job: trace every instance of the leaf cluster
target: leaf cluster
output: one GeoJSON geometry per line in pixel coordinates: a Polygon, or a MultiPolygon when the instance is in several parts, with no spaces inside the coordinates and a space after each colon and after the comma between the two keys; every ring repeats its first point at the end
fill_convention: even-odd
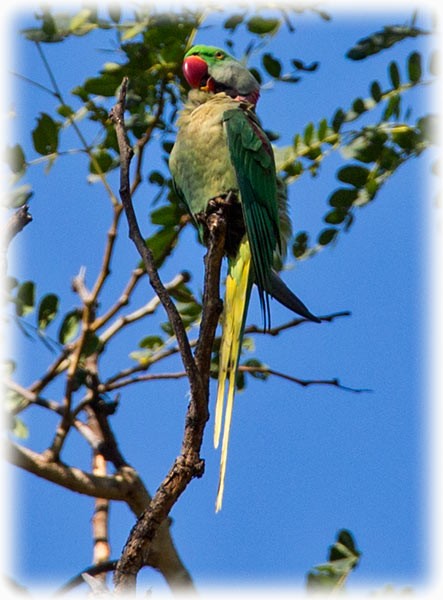
{"type": "Polygon", "coordinates": [[[315,591],[330,592],[342,589],[349,575],[358,565],[360,561],[361,553],[357,550],[354,539],[350,531],[343,529],[338,532],[337,541],[330,547],[327,562],[317,565],[307,574],[307,587],[309,591],[315,591]]]}

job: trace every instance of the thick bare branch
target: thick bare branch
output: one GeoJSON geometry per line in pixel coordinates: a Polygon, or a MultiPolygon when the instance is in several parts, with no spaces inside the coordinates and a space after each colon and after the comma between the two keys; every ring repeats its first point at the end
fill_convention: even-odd
{"type": "Polygon", "coordinates": [[[133,209],[130,191],[129,168],[132,152],[128,142],[123,120],[126,94],[127,79],[123,80],[118,103],[110,114],[115,126],[120,151],[121,161],[121,177],[120,194],[127,216],[131,238],[134,242],[141,256],[152,286],[156,292],[166,311],[175,335],[190,386],[190,400],[186,416],[181,454],[175,461],[150,503],[130,533],[129,537],[115,571],[115,588],[118,593],[135,593],[135,585],[138,572],[149,556],[156,533],[169,514],[172,507],[194,477],[199,477],[203,474],[204,464],[200,457],[200,452],[205,424],[209,417],[208,408],[209,388],[208,384],[209,370],[204,375],[199,369],[209,363],[216,328],[221,307],[219,297],[219,274],[223,253],[226,224],[222,214],[212,214],[209,226],[209,248],[206,261],[204,316],[195,360],[180,316],[166,289],[159,278],[151,253],[145,244],[140,232],[133,209]]]}
{"type": "MultiPolygon", "coordinates": [[[[98,476],[61,463],[49,462],[43,455],[13,443],[7,441],[6,456],[11,463],[29,472],[66,488],[72,491],[94,497],[98,497],[125,502],[137,517],[141,515],[151,501],[151,497],[135,470],[129,466],[122,467],[115,475],[98,476]]],[[[172,589],[193,589],[193,584],[190,575],[180,559],[170,534],[168,520],[165,520],[158,529],[145,564],[152,567],[161,572],[172,589]]]]}

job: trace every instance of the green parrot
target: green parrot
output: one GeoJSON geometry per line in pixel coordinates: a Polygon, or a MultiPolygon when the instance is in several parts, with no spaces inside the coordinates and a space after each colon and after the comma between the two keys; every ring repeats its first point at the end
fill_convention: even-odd
{"type": "Polygon", "coordinates": [[[254,111],[260,91],[258,82],[247,68],[221,48],[199,45],[191,48],[184,57],[183,73],[191,88],[187,102],[178,119],[178,134],[170,156],[169,164],[176,191],[187,207],[204,239],[204,216],[214,199],[224,199],[229,211],[225,250],[228,260],[228,269],[222,319],[218,388],[215,412],[214,445],[218,447],[224,417],[219,483],[216,502],[216,512],[222,507],[229,438],[237,372],[248,305],[253,284],[257,285],[264,321],[264,328],[268,330],[270,323],[270,296],[310,321],[320,322],[280,279],[273,266],[285,242],[280,234],[279,189],[272,147],[254,111]],[[226,384],[228,389],[225,407],[226,384]]]}

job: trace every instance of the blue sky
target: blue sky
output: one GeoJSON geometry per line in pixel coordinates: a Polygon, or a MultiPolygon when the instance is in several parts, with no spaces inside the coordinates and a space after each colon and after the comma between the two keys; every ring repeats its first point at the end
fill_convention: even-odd
{"type": "MultiPolygon", "coordinates": [[[[292,265],[284,279],[317,315],[349,309],[353,316],[320,325],[306,324],[276,338],[256,336],[256,354],[269,366],[304,379],[339,379],[345,385],[373,390],[359,395],[326,386],[301,388],[292,383],[272,378],[265,384],[253,379],[238,397],[234,412],[224,506],[220,515],[213,512],[218,474],[218,453],[212,449],[212,422],[208,427],[203,453],[207,465],[204,478],[192,482],[172,512],[174,541],[197,584],[301,585],[309,568],[324,561],[339,528],[351,529],[364,556],[349,585],[377,590],[387,584],[417,586],[428,578],[429,536],[427,520],[429,447],[426,442],[430,401],[426,365],[429,348],[425,315],[429,306],[428,237],[434,206],[426,184],[431,180],[429,156],[423,156],[401,168],[371,205],[361,209],[350,232],[312,259],[292,265]]],[[[296,33],[290,34],[283,28],[268,46],[276,55],[321,62],[318,72],[305,75],[297,86],[280,85],[262,93],[258,112],[266,128],[283,133],[279,143],[286,144],[310,121],[317,122],[367,92],[374,78],[387,85],[387,64],[394,58],[402,68],[413,49],[428,54],[428,39],[406,40],[389,51],[362,62],[347,61],[343,55],[356,41],[388,24],[408,22],[412,10],[364,13],[328,9],[333,19],[326,23],[317,16],[304,14],[296,18],[296,33]]],[[[85,182],[85,164],[77,157],[63,157],[55,163],[48,177],[40,166],[28,171],[35,193],[30,205],[34,220],[14,244],[15,273],[21,280],[36,279],[39,296],[51,291],[60,295],[64,311],[76,303],[69,280],[85,265],[89,284],[100,267],[102,248],[111,213],[103,189],[85,182]]],[[[94,502],[18,471],[13,475],[16,558],[12,575],[24,585],[62,583],[91,563],[90,519],[94,502]]],[[[125,392],[112,423],[126,459],[137,468],[151,493],[157,488],[180,448],[187,389],[185,380],[143,385],[125,392]]],[[[102,32],[43,48],[65,94],[115,56],[102,53],[112,47],[112,33],[102,32]]],[[[304,176],[290,189],[291,210],[295,230],[320,231],[329,193],[338,185],[334,175],[343,158],[331,155],[316,179],[304,176]]],[[[13,100],[16,113],[14,134],[30,159],[34,154],[29,133],[38,112],[51,112],[55,104],[49,95],[15,78],[13,100]]],[[[52,358],[41,345],[18,338],[13,350],[20,359],[16,380],[28,386],[52,358]]],[[[193,268],[201,280],[203,250],[188,230],[175,257],[162,268],[161,277],[168,282],[179,270],[193,268]]],[[[10,69],[47,85],[48,80],[34,46],[16,34],[10,69]]],[[[40,452],[49,444],[55,421],[36,407],[22,415],[31,432],[26,444],[40,452]]],[[[112,301],[138,258],[123,229],[119,240],[114,283],[106,289],[105,300],[112,301]]],[[[111,505],[111,541],[114,558],[118,556],[134,520],[126,506],[111,505]]],[[[102,359],[109,374],[118,368],[142,336],[131,329],[121,337],[120,347],[102,359]]],[[[68,443],[64,461],[88,469],[90,457],[86,443],[68,443]]],[[[415,119],[430,110],[429,92],[422,87],[407,95],[415,119]]],[[[226,35],[214,18],[210,27],[198,35],[197,42],[223,46],[226,35]]],[[[149,235],[148,210],[144,191],[134,198],[142,230],[149,235]]],[[[292,318],[285,309],[272,303],[274,325],[292,318]]],[[[160,576],[145,570],[142,577],[147,586],[162,586],[160,576]]],[[[249,322],[261,323],[257,298],[252,301],[249,322]]],[[[146,283],[138,288],[135,303],[153,296],[146,283]]],[[[428,14],[419,12],[418,26],[429,27],[428,14]]],[[[13,23],[17,30],[33,21],[24,16],[13,23]]],[[[242,51],[247,39],[239,34],[236,50],[242,51]]],[[[177,371],[180,363],[171,360],[168,369],[177,371]]],[[[117,192],[117,177],[109,179],[117,192]]],[[[161,161],[151,156],[152,167],[161,161]]]]}

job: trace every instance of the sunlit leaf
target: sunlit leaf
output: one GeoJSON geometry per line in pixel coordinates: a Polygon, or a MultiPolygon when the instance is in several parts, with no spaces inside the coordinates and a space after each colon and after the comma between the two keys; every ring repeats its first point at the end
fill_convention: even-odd
{"type": "Polygon", "coordinates": [[[143,338],[138,344],[140,348],[148,349],[153,351],[158,349],[159,348],[164,345],[164,340],[159,336],[155,335],[151,335],[143,338]]]}
{"type": "Polygon", "coordinates": [[[80,311],[78,309],[74,309],[66,314],[63,320],[59,330],[58,339],[60,343],[64,344],[68,343],[73,340],[76,336],[79,330],[81,315],[80,311]]]}
{"type": "Polygon", "coordinates": [[[16,174],[21,173],[25,170],[26,165],[26,161],[24,152],[22,148],[18,143],[13,146],[6,146],[5,158],[8,165],[12,172],[16,174]]]}
{"type": "Polygon", "coordinates": [[[330,547],[328,555],[328,562],[317,565],[308,573],[307,580],[307,587],[309,591],[321,591],[330,593],[343,588],[347,578],[350,574],[357,566],[360,560],[361,553],[356,548],[355,542],[351,533],[344,529],[339,531],[336,543],[330,547]]]}
{"type": "Polygon", "coordinates": [[[26,204],[33,194],[32,187],[28,184],[26,184],[15,188],[8,193],[5,198],[5,205],[9,208],[18,208],[26,204]]]}
{"type": "Polygon", "coordinates": [[[33,311],[35,306],[35,283],[32,281],[26,281],[19,286],[16,297],[16,314],[19,316],[25,316],[33,311]]]}

